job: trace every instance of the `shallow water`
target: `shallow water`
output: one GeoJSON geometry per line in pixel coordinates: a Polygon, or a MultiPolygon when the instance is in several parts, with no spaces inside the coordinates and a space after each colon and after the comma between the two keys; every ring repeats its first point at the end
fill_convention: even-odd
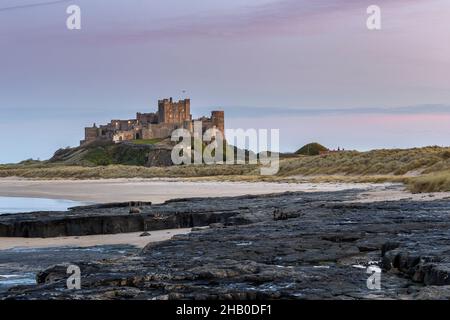
{"type": "Polygon", "coordinates": [[[19,285],[31,285],[36,284],[36,282],[35,277],[36,277],[35,273],[30,273],[24,272],[26,273],[18,274],[12,274],[4,275],[0,274],[0,291],[3,290],[19,285]]]}
{"type": "Polygon", "coordinates": [[[51,266],[63,263],[75,264],[82,262],[89,262],[106,259],[116,259],[139,252],[140,249],[130,245],[105,245],[103,246],[95,246],[86,248],[72,247],[42,248],[16,248],[5,250],[0,250],[0,300],[2,294],[13,287],[21,285],[32,285],[36,284],[36,276],[38,272],[42,271],[51,266]]]}
{"type": "Polygon", "coordinates": [[[70,200],[56,199],[35,198],[15,197],[0,197],[0,214],[11,213],[31,212],[36,211],[64,211],[71,207],[82,205],[85,203],[70,200]]]}

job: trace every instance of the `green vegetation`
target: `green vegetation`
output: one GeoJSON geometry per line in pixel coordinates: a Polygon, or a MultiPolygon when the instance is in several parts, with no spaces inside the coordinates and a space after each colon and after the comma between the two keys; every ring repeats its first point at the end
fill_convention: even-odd
{"type": "Polygon", "coordinates": [[[137,145],[153,145],[162,141],[162,139],[141,139],[139,140],[132,140],[131,143],[137,145]]]}
{"type": "Polygon", "coordinates": [[[153,145],[145,144],[116,144],[108,142],[98,142],[85,147],[67,148],[56,151],[55,154],[48,162],[68,165],[95,166],[105,166],[117,164],[126,165],[145,166],[147,163],[149,153],[154,149],[153,145]]]}
{"type": "Polygon", "coordinates": [[[326,155],[309,157],[302,156],[286,159],[281,162],[279,175],[285,176],[300,175],[308,176],[315,175],[389,175],[398,176],[405,175],[412,176],[442,171],[446,170],[450,170],[450,160],[449,156],[450,148],[432,147],[425,148],[403,149],[381,150],[375,150],[367,152],[361,152],[351,151],[331,153],[326,155]]]}
{"type": "Polygon", "coordinates": [[[192,165],[164,167],[152,167],[121,165],[95,166],[90,167],[86,166],[51,164],[47,163],[43,164],[30,166],[12,165],[0,165],[0,177],[9,177],[13,176],[18,177],[42,179],[101,179],[124,178],[146,178],[169,177],[199,177],[222,176],[235,176],[248,175],[253,177],[257,177],[257,166],[237,165],[230,166],[226,165],[216,165],[212,166],[206,165],[192,165]]]}
{"type": "Polygon", "coordinates": [[[89,150],[83,158],[94,165],[99,165],[104,166],[113,164],[136,165],[145,165],[147,160],[147,155],[150,150],[145,148],[132,148],[125,145],[116,145],[108,147],[97,147],[89,150]]]}
{"type": "Polygon", "coordinates": [[[446,192],[450,191],[450,169],[449,171],[445,171],[431,174],[409,179],[406,183],[409,190],[415,193],[438,192],[446,192]]]}
{"type": "MultiPolygon", "coordinates": [[[[112,144],[102,143],[83,148],[62,149],[57,151],[51,160],[42,162],[31,160],[12,165],[0,165],[0,177],[15,176],[29,178],[59,179],[63,178],[77,179],[124,178],[184,177],[192,179],[213,179],[239,181],[269,181],[356,182],[403,182],[412,192],[450,191],[450,148],[434,147],[407,149],[383,150],[375,150],[367,152],[359,152],[353,151],[332,153],[312,156],[296,155],[280,159],[280,170],[276,176],[268,177],[261,176],[257,165],[190,165],[163,167],[145,167],[150,150],[154,150],[154,146],[122,144],[112,144]]],[[[226,151],[231,152],[229,145],[226,151]]]]}
{"type": "Polygon", "coordinates": [[[294,153],[300,155],[304,155],[311,156],[318,155],[322,152],[324,152],[328,151],[328,148],[327,148],[322,145],[318,143],[309,143],[301,148],[294,153]]]}

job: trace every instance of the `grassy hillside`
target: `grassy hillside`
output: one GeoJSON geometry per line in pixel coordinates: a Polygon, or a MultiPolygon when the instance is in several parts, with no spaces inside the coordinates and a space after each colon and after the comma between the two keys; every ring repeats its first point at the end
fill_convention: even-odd
{"type": "Polygon", "coordinates": [[[342,152],[313,157],[303,156],[283,160],[280,164],[279,176],[286,177],[296,176],[307,180],[320,181],[388,182],[404,182],[412,192],[427,192],[450,191],[450,148],[434,147],[425,148],[377,150],[366,152],[342,152]]]}
{"type": "Polygon", "coordinates": [[[124,151],[118,146],[97,146],[89,150],[60,150],[50,162],[29,161],[13,165],[0,165],[0,177],[14,176],[32,178],[65,178],[78,179],[119,178],[186,177],[205,177],[230,180],[305,181],[385,182],[389,181],[405,183],[410,190],[417,192],[450,191],[450,148],[434,147],[388,150],[377,150],[366,152],[342,152],[313,156],[296,155],[280,159],[280,169],[277,175],[272,177],[263,177],[259,175],[259,168],[255,165],[216,165],[212,166],[200,165],[190,165],[166,167],[143,167],[142,162],[142,156],[139,151],[135,154],[129,150],[124,151]],[[122,164],[115,164],[116,161],[122,161],[122,164]]]}
{"type": "MultiPolygon", "coordinates": [[[[90,166],[124,165],[145,166],[149,166],[149,159],[153,153],[157,152],[159,156],[161,150],[166,150],[170,155],[169,146],[159,140],[154,139],[152,140],[139,140],[141,143],[125,143],[117,144],[110,142],[97,142],[86,146],[71,148],[60,149],[56,151],[54,155],[48,162],[50,164],[71,165],[90,166]]],[[[161,163],[161,165],[169,165],[172,163],[166,159],[165,163],[161,163]]]]}
{"type": "Polygon", "coordinates": [[[377,150],[364,152],[349,151],[333,153],[321,156],[306,157],[306,156],[288,159],[282,161],[279,174],[283,176],[294,175],[391,175],[398,176],[407,174],[412,175],[431,173],[450,169],[450,148],[432,147],[425,148],[403,149],[377,150]]]}
{"type": "Polygon", "coordinates": [[[295,154],[302,155],[310,155],[308,156],[318,155],[322,152],[324,152],[328,151],[328,148],[327,148],[322,145],[318,143],[309,143],[301,148],[295,152],[295,154]]]}

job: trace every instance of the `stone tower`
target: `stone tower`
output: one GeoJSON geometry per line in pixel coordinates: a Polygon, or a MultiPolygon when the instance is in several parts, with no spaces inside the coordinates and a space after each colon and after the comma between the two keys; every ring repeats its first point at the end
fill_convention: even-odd
{"type": "Polygon", "coordinates": [[[158,123],[183,123],[186,121],[191,121],[192,117],[190,113],[190,99],[186,99],[176,102],[175,103],[172,98],[169,99],[158,100],[158,123]]]}
{"type": "Polygon", "coordinates": [[[225,134],[224,131],[225,126],[224,123],[224,111],[212,111],[211,113],[211,117],[212,125],[216,127],[219,131],[221,131],[223,135],[225,134]]]}

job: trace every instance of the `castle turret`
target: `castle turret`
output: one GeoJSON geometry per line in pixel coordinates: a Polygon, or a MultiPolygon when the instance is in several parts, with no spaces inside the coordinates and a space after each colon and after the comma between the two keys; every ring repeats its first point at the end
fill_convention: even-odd
{"type": "Polygon", "coordinates": [[[225,134],[224,131],[225,126],[224,123],[224,111],[212,111],[211,116],[212,125],[216,127],[219,131],[221,131],[223,135],[225,134]]]}

